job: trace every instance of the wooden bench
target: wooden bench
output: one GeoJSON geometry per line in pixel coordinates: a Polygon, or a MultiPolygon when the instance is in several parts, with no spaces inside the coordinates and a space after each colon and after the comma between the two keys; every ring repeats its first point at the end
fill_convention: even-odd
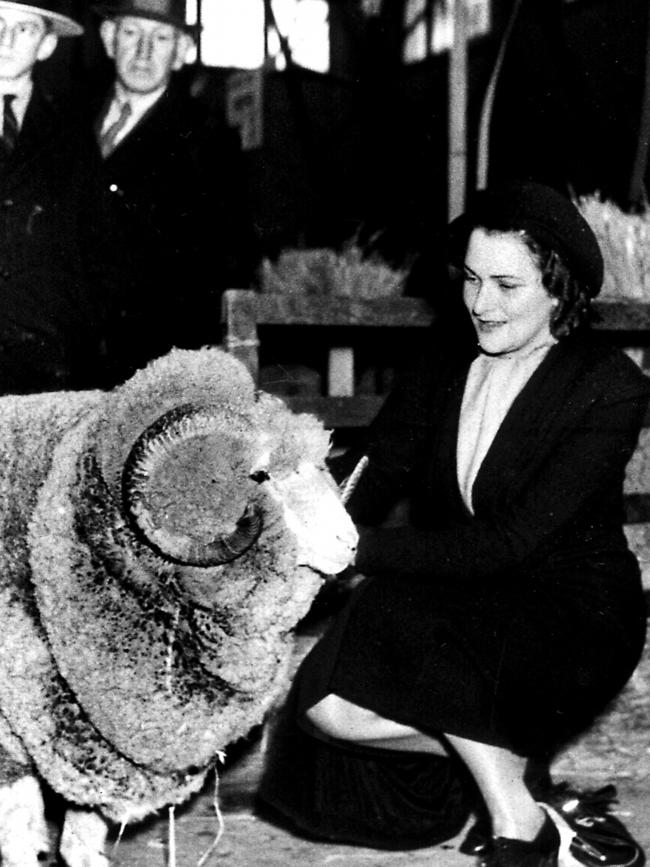
{"type": "MultiPolygon", "coordinates": [[[[352,342],[354,329],[414,330],[421,333],[431,323],[433,316],[430,306],[423,299],[407,297],[376,299],[356,299],[332,296],[324,297],[258,293],[250,290],[229,289],[224,294],[222,305],[223,342],[226,350],[234,355],[246,365],[255,381],[259,381],[260,328],[294,326],[316,330],[321,328],[342,329],[349,333],[352,342]]],[[[294,411],[315,413],[328,428],[362,428],[367,426],[381,406],[385,396],[377,394],[335,395],[331,375],[323,394],[301,394],[283,397],[294,411]]],[[[344,366],[343,377],[353,381],[354,352],[351,346],[342,348],[346,354],[341,357],[339,346],[331,350],[329,369],[331,374],[333,357],[344,366]]]]}

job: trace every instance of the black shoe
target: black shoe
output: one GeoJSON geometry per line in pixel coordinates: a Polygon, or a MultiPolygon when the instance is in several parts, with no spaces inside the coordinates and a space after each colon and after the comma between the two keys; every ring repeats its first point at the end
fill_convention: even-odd
{"type": "MultiPolygon", "coordinates": [[[[531,786],[531,793],[536,800],[546,803],[558,810],[562,808],[565,803],[572,802],[576,799],[589,799],[589,803],[598,802],[601,796],[611,799],[611,790],[615,788],[609,785],[600,790],[583,792],[571,788],[568,783],[562,782],[555,784],[544,779],[541,783],[531,786]]],[[[466,855],[477,856],[485,851],[490,842],[491,836],[491,822],[488,814],[480,810],[476,819],[467,832],[465,837],[459,846],[459,851],[466,855]]]]}
{"type": "MultiPolygon", "coordinates": [[[[580,790],[572,788],[566,781],[551,786],[544,792],[537,792],[538,799],[554,811],[562,840],[559,867],[643,867],[647,860],[643,850],[622,823],[612,812],[617,800],[616,786],[610,784],[595,790],[580,790]]],[[[458,849],[465,854],[477,856],[486,851],[490,841],[490,820],[485,814],[479,816],[458,849]]]]}
{"type": "Polygon", "coordinates": [[[612,804],[616,802],[616,788],[610,785],[594,792],[573,793],[584,797],[565,798],[559,805],[548,805],[547,810],[556,822],[562,839],[560,858],[560,867],[643,867],[646,861],[645,853],[623,824],[612,812],[612,804]]]}
{"type": "Polygon", "coordinates": [[[555,824],[549,815],[545,815],[544,823],[533,841],[525,841],[501,837],[492,837],[484,852],[480,855],[478,863],[479,867],[558,867],[558,856],[560,845],[560,835],[555,824]]]}

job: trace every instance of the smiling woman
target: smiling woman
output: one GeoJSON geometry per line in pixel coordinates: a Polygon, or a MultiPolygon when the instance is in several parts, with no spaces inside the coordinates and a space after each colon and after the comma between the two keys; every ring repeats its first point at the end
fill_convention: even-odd
{"type": "Polygon", "coordinates": [[[476,332],[481,350],[490,356],[532,349],[543,345],[550,346],[554,341],[551,332],[551,316],[560,299],[552,297],[543,285],[541,273],[523,239],[513,234],[489,233],[479,227],[471,235],[466,253],[463,298],[476,332]]]}
{"type": "MultiPolygon", "coordinates": [[[[621,856],[606,846],[587,862],[560,818],[529,785],[529,769],[583,729],[627,681],[639,659],[647,626],[639,570],[622,531],[624,469],[636,443],[650,394],[650,383],[626,356],[588,332],[589,304],[602,283],[603,261],[595,237],[573,204],[551,188],[525,183],[480,193],[466,214],[449,227],[455,259],[465,270],[463,298],[478,341],[469,351],[447,327],[436,330],[426,351],[389,396],[363,445],[368,464],[347,504],[360,533],[355,565],[362,576],[347,606],[302,664],[289,703],[289,729],[282,761],[270,766],[261,795],[313,835],[394,849],[431,845],[459,832],[469,809],[472,776],[492,832],[481,854],[481,867],[551,867],[598,863],[606,867],[641,867],[645,860],[640,848],[621,856]],[[401,526],[384,523],[394,504],[408,501],[408,517],[401,526]]],[[[333,462],[334,475],[344,478],[359,457],[353,452],[333,462]]]]}

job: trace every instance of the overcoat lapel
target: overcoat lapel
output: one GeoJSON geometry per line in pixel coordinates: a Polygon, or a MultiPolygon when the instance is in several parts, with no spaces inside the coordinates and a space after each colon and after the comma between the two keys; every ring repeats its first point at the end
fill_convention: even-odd
{"type": "Polygon", "coordinates": [[[106,161],[107,165],[117,167],[124,163],[131,168],[135,165],[147,165],[160,148],[170,148],[168,129],[175,119],[174,105],[176,101],[169,89],[155,102],[121,141],[117,145],[106,161]]]}
{"type": "Polygon", "coordinates": [[[114,96],[114,90],[110,90],[104,99],[100,109],[96,116],[93,125],[93,132],[98,145],[100,140],[101,134],[105,119],[110,109],[114,96]]]}
{"type": "Polygon", "coordinates": [[[3,173],[2,182],[4,188],[7,192],[18,186],[24,185],[27,176],[31,176],[31,166],[34,161],[42,158],[43,152],[52,148],[60,132],[56,122],[56,114],[50,101],[42,92],[39,87],[35,85],[17,141],[16,147],[7,164],[7,171],[3,173]]]}

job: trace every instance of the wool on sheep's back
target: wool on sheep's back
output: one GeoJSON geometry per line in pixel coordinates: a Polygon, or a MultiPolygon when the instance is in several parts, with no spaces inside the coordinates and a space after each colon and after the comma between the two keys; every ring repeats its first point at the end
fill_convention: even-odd
{"type": "Polygon", "coordinates": [[[57,791],[76,802],[100,807],[108,817],[119,821],[139,818],[170,803],[179,803],[201,787],[205,774],[179,775],[172,786],[168,778],[148,773],[117,755],[87,719],[53,661],[33,594],[27,523],[37,497],[40,480],[51,468],[52,446],[60,430],[75,424],[98,404],[99,392],[0,398],[0,491],[2,496],[0,514],[0,608],[4,625],[0,633],[0,710],[4,721],[0,728],[0,748],[24,762],[23,773],[31,769],[32,763],[57,791]],[[22,502],[16,502],[15,491],[20,489],[22,502]]]}
{"type": "MultiPolygon", "coordinates": [[[[174,587],[154,586],[138,594],[131,592],[121,575],[109,572],[79,531],[78,514],[84,509],[84,530],[92,516],[82,502],[90,488],[89,480],[81,475],[77,455],[87,453],[82,443],[90,432],[79,426],[59,444],[51,474],[41,489],[33,521],[41,538],[47,538],[48,544],[39,546],[32,554],[33,576],[40,611],[58,667],[97,729],[126,756],[144,766],[167,771],[203,766],[230,742],[242,736],[259,721],[274,698],[285,672],[268,670],[269,662],[280,655],[276,652],[261,660],[246,640],[250,634],[233,597],[231,607],[221,603],[218,593],[220,579],[225,593],[229,597],[237,586],[236,575],[231,583],[227,566],[215,567],[211,576],[217,587],[215,610],[218,620],[226,625],[221,641],[213,639],[206,645],[196,628],[193,607],[174,592],[174,587]],[[256,662],[262,663],[267,677],[257,683],[258,692],[243,692],[240,684],[231,685],[219,674],[218,665],[232,665],[228,657],[244,642],[240,666],[245,672],[256,671],[256,662]]],[[[261,546],[256,546],[239,570],[247,579],[238,596],[248,596],[254,588],[255,559],[261,546]]],[[[282,556],[282,545],[276,539],[264,554],[275,561],[282,556]]],[[[288,545],[284,571],[291,569],[291,549],[288,545]]],[[[142,568],[135,557],[130,558],[132,571],[142,568]]]]}
{"type": "MultiPolygon", "coordinates": [[[[3,399],[0,409],[0,447],[6,450],[0,473],[2,539],[0,597],[5,628],[0,638],[0,747],[18,763],[28,758],[57,791],[74,803],[98,808],[119,822],[138,819],[161,807],[180,802],[197,790],[222,749],[257,725],[285,685],[291,650],[290,631],[307,610],[323,578],[297,563],[295,540],[286,530],[281,509],[261,486],[248,478],[245,454],[236,476],[245,480],[247,500],[265,515],[258,542],[234,562],[203,569],[166,562],[138,538],[122,511],[121,469],[137,437],[163,413],[186,401],[217,405],[227,427],[236,429],[235,421],[247,417],[253,430],[262,429],[282,471],[289,471],[300,455],[323,462],[329,438],[315,419],[293,416],[282,403],[256,394],[250,376],[240,364],[216,349],[197,352],[174,351],[109,395],[96,392],[3,399]]],[[[197,440],[196,450],[189,450],[183,472],[195,477],[206,451],[197,440]]],[[[210,488],[193,493],[196,515],[211,499],[210,488]]],[[[193,528],[174,501],[173,527],[193,528]]],[[[175,487],[172,470],[166,468],[160,491],[175,487]]],[[[216,452],[209,458],[211,474],[220,476],[220,459],[216,452]]],[[[156,509],[166,520],[170,504],[161,497],[156,509]]]]}

